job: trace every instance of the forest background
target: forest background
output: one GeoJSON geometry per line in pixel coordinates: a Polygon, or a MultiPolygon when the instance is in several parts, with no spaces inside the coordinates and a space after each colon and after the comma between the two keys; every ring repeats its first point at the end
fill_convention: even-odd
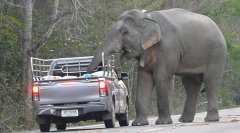
{"type": "MultiPolygon", "coordinates": [[[[42,58],[54,58],[65,57],[86,56],[93,55],[94,51],[101,43],[105,35],[113,23],[116,22],[117,18],[123,11],[135,8],[148,11],[161,10],[178,7],[206,15],[213,19],[220,28],[224,35],[228,46],[228,55],[223,82],[219,92],[219,102],[220,108],[226,108],[235,107],[240,105],[240,0],[1,0],[0,3],[0,132],[13,132],[23,130],[28,130],[36,128],[34,116],[34,110],[31,105],[30,94],[31,74],[29,70],[30,60],[31,56],[42,58]]],[[[130,72],[132,78],[126,82],[131,96],[130,117],[134,119],[135,111],[134,107],[136,84],[136,62],[133,60],[122,63],[118,60],[120,70],[130,72]],[[130,65],[133,69],[128,69],[130,65]]],[[[182,112],[185,96],[185,92],[180,81],[180,77],[176,77],[175,84],[175,89],[170,92],[171,110],[172,114],[178,114],[182,112]]],[[[197,107],[198,111],[205,111],[206,100],[204,92],[200,94],[197,107]]],[[[150,115],[156,115],[156,96],[153,96],[149,106],[150,115]]],[[[83,121],[80,125],[85,124],[83,121]]],[[[91,122],[86,123],[91,124],[91,122]]]]}

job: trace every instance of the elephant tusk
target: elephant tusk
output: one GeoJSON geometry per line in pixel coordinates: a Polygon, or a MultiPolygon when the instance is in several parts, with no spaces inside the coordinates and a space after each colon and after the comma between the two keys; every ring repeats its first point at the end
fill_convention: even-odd
{"type": "Polygon", "coordinates": [[[132,51],[128,49],[124,49],[128,52],[131,53],[132,51]]]}

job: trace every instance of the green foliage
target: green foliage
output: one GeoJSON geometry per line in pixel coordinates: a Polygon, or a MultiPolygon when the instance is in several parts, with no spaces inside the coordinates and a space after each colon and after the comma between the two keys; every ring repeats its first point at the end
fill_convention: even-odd
{"type": "Polygon", "coordinates": [[[14,49],[14,44],[17,40],[17,34],[15,32],[17,31],[13,28],[16,26],[19,26],[19,21],[17,21],[17,19],[13,17],[9,16],[4,16],[0,18],[0,47],[1,49],[12,50],[14,49]]]}
{"type": "Polygon", "coordinates": [[[204,14],[211,17],[216,17],[220,16],[222,17],[239,16],[240,14],[240,1],[238,0],[227,0],[220,3],[219,1],[215,1],[209,2],[210,3],[205,6],[205,7],[201,9],[203,14],[204,14]]]}
{"type": "Polygon", "coordinates": [[[232,102],[233,99],[232,94],[227,88],[223,88],[223,86],[220,90],[220,95],[219,93],[220,97],[221,101],[220,99],[221,103],[222,104],[220,104],[222,108],[228,108],[233,106],[233,100],[232,102]]]}
{"type": "Polygon", "coordinates": [[[163,5],[164,5],[165,1],[163,0],[157,0],[153,2],[147,6],[146,7],[147,10],[150,11],[160,10],[163,5]]]}
{"type": "Polygon", "coordinates": [[[224,1],[223,7],[225,7],[226,11],[227,14],[235,16],[240,16],[240,1],[238,0],[229,0],[225,2],[224,1]]]}
{"type": "Polygon", "coordinates": [[[20,30],[19,30],[22,26],[19,20],[13,16],[9,16],[5,15],[7,16],[1,16],[0,19],[0,106],[0,128],[1,126],[0,132],[13,132],[12,129],[19,128],[23,128],[18,126],[22,125],[18,123],[20,119],[18,119],[22,116],[18,114],[22,113],[25,108],[23,105],[25,105],[22,94],[23,94],[21,87],[21,75],[22,54],[20,48],[22,47],[18,45],[18,43],[20,36],[20,30]],[[16,112],[18,112],[17,114],[16,116],[16,112]],[[6,129],[5,131],[3,130],[6,129]]]}
{"type": "Polygon", "coordinates": [[[1,55],[0,62],[0,66],[1,74],[0,79],[5,80],[11,81],[12,75],[16,75],[15,77],[18,77],[19,79],[19,75],[17,76],[16,73],[17,71],[18,75],[20,70],[20,68],[15,67],[19,65],[21,58],[21,52],[19,49],[20,46],[17,46],[17,43],[19,36],[18,30],[21,25],[19,21],[15,18],[11,16],[4,16],[0,18],[0,57],[1,55]],[[13,69],[14,67],[14,71],[13,69]]]}

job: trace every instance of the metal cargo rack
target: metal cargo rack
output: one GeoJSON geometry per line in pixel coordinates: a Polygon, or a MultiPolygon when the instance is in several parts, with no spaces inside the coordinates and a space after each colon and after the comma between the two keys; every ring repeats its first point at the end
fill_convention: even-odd
{"type": "Polygon", "coordinates": [[[52,62],[55,60],[53,59],[43,59],[31,57],[31,69],[32,73],[33,81],[37,81],[42,80],[42,78],[43,76],[47,76],[52,62]]]}
{"type": "MultiPolygon", "coordinates": [[[[76,77],[79,77],[86,73],[87,73],[87,68],[92,61],[93,57],[94,56],[86,56],[84,57],[75,57],[67,58],[47,59],[43,59],[31,57],[31,68],[33,79],[33,81],[38,81],[43,80],[43,77],[46,76],[55,76],[54,73],[56,72],[60,73],[64,76],[70,76],[77,73],[79,75],[76,77]]],[[[115,68],[114,63],[115,63],[114,56],[113,56],[106,58],[105,59],[104,54],[102,54],[102,64],[95,69],[95,72],[100,70],[104,71],[104,76],[113,76],[112,70],[115,68]]]]}

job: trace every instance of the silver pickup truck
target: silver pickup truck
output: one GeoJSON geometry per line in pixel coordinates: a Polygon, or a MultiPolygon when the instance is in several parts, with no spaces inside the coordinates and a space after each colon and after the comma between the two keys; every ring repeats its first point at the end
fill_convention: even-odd
{"type": "Polygon", "coordinates": [[[120,126],[129,126],[128,112],[129,100],[127,87],[125,85],[122,80],[130,78],[127,73],[122,73],[118,75],[115,70],[113,58],[109,59],[105,59],[104,56],[102,62],[95,71],[96,72],[90,74],[86,72],[88,66],[92,60],[92,56],[86,57],[63,58],[55,59],[47,59],[31,58],[32,70],[33,77],[32,94],[33,105],[36,109],[36,120],[39,125],[40,131],[47,132],[50,130],[50,123],[55,123],[57,130],[66,130],[66,124],[76,122],[89,120],[104,121],[106,129],[115,127],[115,121],[118,120],[120,126]]]}

